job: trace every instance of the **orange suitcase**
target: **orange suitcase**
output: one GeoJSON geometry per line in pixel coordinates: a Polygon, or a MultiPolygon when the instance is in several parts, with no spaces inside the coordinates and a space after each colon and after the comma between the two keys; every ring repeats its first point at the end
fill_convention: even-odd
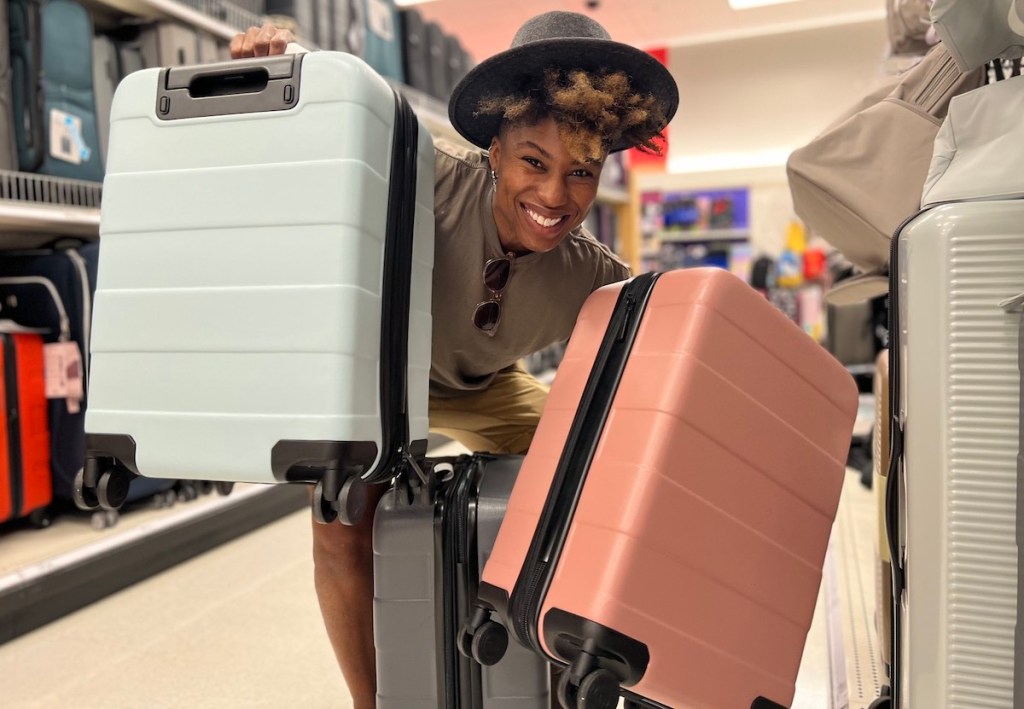
{"type": "Polygon", "coordinates": [[[620,694],[647,707],[789,707],[819,589],[825,553],[838,504],[858,401],[857,387],[843,366],[749,286],[722,269],[693,269],[644,276],[600,289],[586,302],[553,385],[540,425],[509,500],[507,513],[482,578],[477,607],[460,636],[460,649],[485,663],[500,658],[510,634],[557,665],[567,667],[558,688],[559,701],[569,708],[616,707],[620,694]]]}
{"type": "Polygon", "coordinates": [[[33,526],[44,527],[49,524],[48,506],[52,503],[52,486],[49,455],[50,447],[44,377],[43,340],[39,335],[0,333],[0,446],[0,522],[29,516],[33,526]]]}

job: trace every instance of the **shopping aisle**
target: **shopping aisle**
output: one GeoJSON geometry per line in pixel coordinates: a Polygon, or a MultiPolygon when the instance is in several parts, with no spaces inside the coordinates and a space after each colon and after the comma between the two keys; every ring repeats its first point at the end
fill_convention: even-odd
{"type": "MultiPolygon", "coordinates": [[[[343,684],[321,624],[312,582],[310,516],[304,509],[25,636],[0,647],[0,676],[4,676],[3,707],[25,708],[127,709],[138,707],[349,707],[343,684]]],[[[873,518],[866,513],[873,497],[849,474],[831,556],[802,668],[794,709],[841,709],[843,696],[849,695],[851,709],[867,706],[853,680],[829,670],[834,666],[854,665],[849,634],[851,608],[873,613],[874,597],[869,588],[857,598],[842,598],[844,592],[858,593],[849,570],[854,569],[861,577],[873,573],[863,550],[873,537],[873,518]],[[839,628],[844,628],[843,642],[834,642],[839,628]],[[839,597],[830,597],[831,589],[841,589],[839,597]]]]}

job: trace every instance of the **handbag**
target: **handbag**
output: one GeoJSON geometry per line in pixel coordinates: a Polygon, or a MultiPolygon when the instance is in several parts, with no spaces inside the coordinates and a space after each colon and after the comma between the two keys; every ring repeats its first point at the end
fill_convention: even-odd
{"type": "MultiPolygon", "coordinates": [[[[986,71],[961,72],[942,42],[931,49],[923,60],[895,80],[866,97],[807,145],[793,152],[787,162],[787,175],[796,213],[807,226],[841,252],[852,264],[875,277],[868,289],[855,292],[855,300],[883,293],[889,284],[883,276],[889,259],[891,237],[903,220],[919,208],[923,187],[932,158],[935,139],[952,97],[983,85],[986,71]]],[[[828,301],[837,303],[843,292],[833,288],[828,301]]]]}
{"type": "Polygon", "coordinates": [[[980,67],[995,58],[1013,59],[1024,56],[1024,0],[935,0],[932,9],[932,17],[937,34],[948,49],[962,71],[968,71],[980,67]]]}

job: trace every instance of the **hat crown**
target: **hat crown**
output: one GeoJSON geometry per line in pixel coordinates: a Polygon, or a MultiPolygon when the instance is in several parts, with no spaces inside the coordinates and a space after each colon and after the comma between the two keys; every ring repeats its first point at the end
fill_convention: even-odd
{"type": "Polygon", "coordinates": [[[563,11],[551,11],[532,18],[522,25],[515,35],[511,44],[512,49],[528,43],[543,40],[575,38],[580,39],[592,39],[611,40],[610,34],[600,24],[591,18],[579,13],[563,11]]]}

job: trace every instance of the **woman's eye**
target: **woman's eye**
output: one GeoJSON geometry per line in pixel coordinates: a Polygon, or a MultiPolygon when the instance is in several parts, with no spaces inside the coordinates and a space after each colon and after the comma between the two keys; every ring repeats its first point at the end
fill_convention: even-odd
{"type": "Polygon", "coordinates": [[[538,167],[538,168],[542,166],[539,160],[530,157],[526,157],[522,159],[529,164],[534,167],[538,167]]]}
{"type": "Polygon", "coordinates": [[[576,177],[587,178],[592,177],[592,173],[588,170],[580,168],[574,171],[571,174],[576,177]]]}

